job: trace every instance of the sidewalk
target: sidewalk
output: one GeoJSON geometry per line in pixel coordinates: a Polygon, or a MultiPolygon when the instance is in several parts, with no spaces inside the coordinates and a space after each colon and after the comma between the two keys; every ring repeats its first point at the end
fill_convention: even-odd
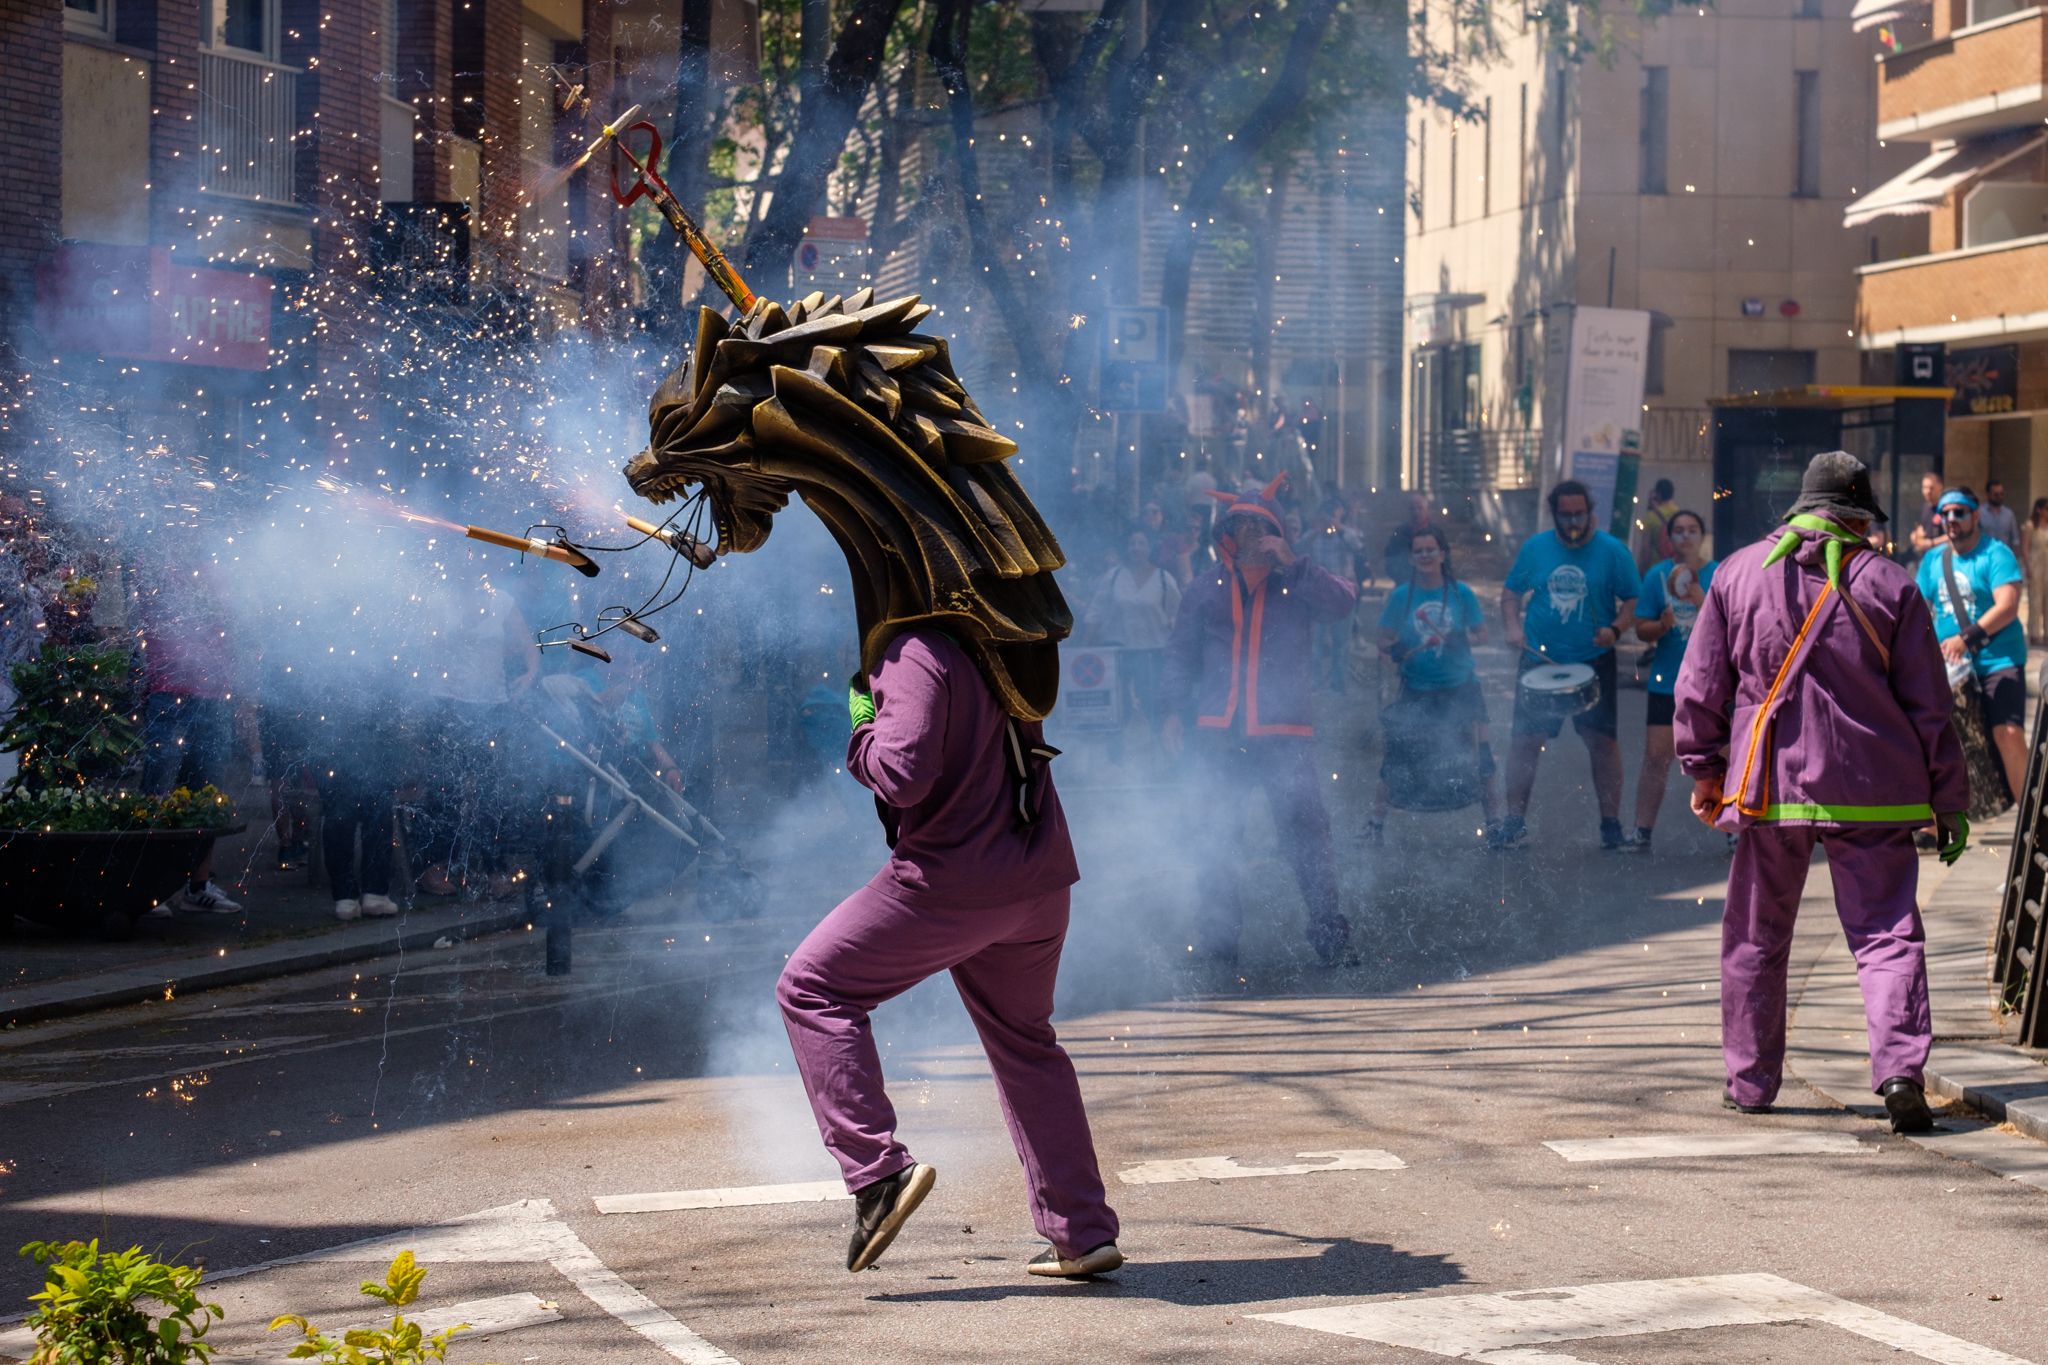
{"type": "Polygon", "coordinates": [[[421,899],[400,916],[350,922],[336,921],[324,876],[315,884],[304,867],[279,872],[264,817],[268,800],[259,789],[244,793],[238,805],[251,816],[249,829],[217,846],[214,880],[246,907],[240,915],[181,914],[172,919],[142,919],[132,940],[112,942],[77,933],[64,934],[17,919],[11,936],[0,941],[0,1027],[164,997],[167,991],[182,992],[238,984],[431,945],[443,937],[457,940],[525,925],[527,917],[519,901],[469,903],[421,899]]]}
{"type": "MultiPolygon", "coordinates": [[[[2015,1132],[2048,1144],[2048,1056],[2013,1046],[2002,1032],[1991,984],[1992,943],[2016,816],[2010,814],[1973,832],[1972,846],[1952,869],[1929,857],[1921,862],[1921,892],[1936,1042],[1925,1074],[1930,1097],[1959,1101],[1990,1119],[1989,1124],[1944,1117],[1939,1133],[1915,1141],[1951,1156],[1981,1165],[2023,1183],[2048,1188],[2048,1148],[2013,1138],[2015,1132]]],[[[1792,967],[1794,1006],[1788,1041],[1788,1070],[1828,1098],[1873,1118],[1882,1117],[1882,1105],[1871,1092],[1864,1014],[1852,956],[1833,912],[1832,891],[1823,866],[1817,864],[1802,905],[1792,967]]]]}

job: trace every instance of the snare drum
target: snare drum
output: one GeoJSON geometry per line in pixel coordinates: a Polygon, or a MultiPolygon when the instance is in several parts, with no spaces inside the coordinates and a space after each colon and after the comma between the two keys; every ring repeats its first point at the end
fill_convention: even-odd
{"type": "Polygon", "coordinates": [[[1593,667],[1586,664],[1572,663],[1543,665],[1526,671],[1520,678],[1520,705],[1526,714],[1546,720],[1563,720],[1589,710],[1599,704],[1601,697],[1600,681],[1593,667]]]}

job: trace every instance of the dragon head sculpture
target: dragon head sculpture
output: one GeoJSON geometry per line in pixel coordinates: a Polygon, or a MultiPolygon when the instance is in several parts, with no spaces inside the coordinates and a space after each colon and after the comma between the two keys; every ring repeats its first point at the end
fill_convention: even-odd
{"type": "Polygon", "coordinates": [[[1042,719],[1055,703],[1059,675],[1057,645],[1071,631],[1072,616],[1052,574],[1065,561],[1056,540],[1004,461],[1017,447],[989,426],[953,371],[946,341],[914,330],[933,311],[913,295],[878,304],[866,288],[844,298],[808,297],[788,307],[762,300],[734,325],[702,309],[692,359],[665,378],[650,403],[650,445],[627,464],[624,474],[637,493],[659,504],[700,486],[707,495],[721,553],[760,548],[793,491],[818,515],[848,557],[864,668],[871,669],[895,634],[923,623],[946,631],[973,656],[1006,711],[1024,721],[1042,719]]]}

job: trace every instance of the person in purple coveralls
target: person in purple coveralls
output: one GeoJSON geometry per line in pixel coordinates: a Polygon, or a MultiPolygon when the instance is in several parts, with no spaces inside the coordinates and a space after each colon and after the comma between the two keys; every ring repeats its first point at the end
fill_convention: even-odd
{"type": "Polygon", "coordinates": [[[1227,503],[1218,531],[1219,567],[1196,578],[1186,589],[1165,656],[1162,740],[1169,756],[1180,753],[1188,719],[1195,721],[1191,751],[1207,780],[1194,837],[1208,871],[1193,951],[1205,963],[1235,966],[1243,909],[1234,891],[1251,789],[1261,787],[1307,909],[1307,937],[1323,965],[1345,962],[1350,923],[1341,911],[1330,829],[1311,726],[1312,625],[1348,617],[1356,607],[1356,586],[1293,552],[1273,500],[1285,475],[1257,494],[1216,496],[1227,503]]]}
{"type": "Polygon", "coordinates": [[[1838,913],[1855,957],[1866,1008],[1873,1090],[1882,1097],[1894,1132],[1925,1132],[1933,1126],[1922,1087],[1932,1028],[1912,831],[1935,823],[1945,863],[1959,858],[1968,841],[1968,783],[1960,746],[1949,724],[1952,698],[1929,610],[1908,571],[1866,547],[1871,524],[1885,522],[1862,462],[1840,451],[1815,455],[1777,541],[1746,546],[1722,562],[1701,609],[1676,683],[1674,729],[1681,769],[1694,779],[1693,810],[1709,826],[1738,832],[1724,914],[1721,976],[1726,1106],[1747,1113],[1766,1112],[1780,1087],[1785,1046],[1787,965],[1795,918],[1815,843],[1826,849],[1838,913]]]}
{"type": "Polygon", "coordinates": [[[1038,724],[1012,721],[963,647],[937,629],[917,627],[895,636],[862,687],[858,679],[848,697],[854,726],[847,750],[847,771],[877,795],[892,855],[870,882],[836,907],[799,945],[781,975],[777,992],[790,1040],[822,1136],[857,1204],[847,1267],[856,1272],[874,1263],[935,1183],[934,1168],[915,1161],[899,1139],[870,1023],[871,1010],[939,971],[948,969],[984,1043],[1003,1112],[1025,1171],[1034,1224],[1052,1246],[1026,1266],[1032,1275],[1080,1277],[1120,1267],[1117,1216],[1107,1203],[1076,1073],[1050,1022],[1072,886],[1080,877],[1038,724]]]}

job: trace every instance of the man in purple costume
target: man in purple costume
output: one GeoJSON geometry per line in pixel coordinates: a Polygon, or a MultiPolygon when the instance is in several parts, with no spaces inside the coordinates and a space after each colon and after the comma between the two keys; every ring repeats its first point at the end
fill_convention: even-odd
{"type": "Polygon", "coordinates": [[[897,1135],[869,1017],[874,1008],[940,970],[949,970],[983,1041],[1006,1121],[1025,1170],[1035,1226],[1052,1247],[1028,1263],[1031,1274],[1078,1278],[1121,1266],[1116,1215],[1108,1205],[1074,1068],[1056,1038],[1050,1016],[1077,865],[1037,724],[1011,721],[965,650],[941,631],[915,627],[892,640],[866,682],[849,695],[854,726],[846,767],[878,797],[891,838],[891,858],[866,886],[836,907],[796,949],[779,980],[778,995],[797,1063],[826,1146],[837,1160],[858,1207],[847,1269],[861,1271],[877,1259],[935,1182],[934,1168],[914,1161],[897,1135]]]}
{"type": "Polygon", "coordinates": [[[1696,781],[1691,807],[1711,827],[1738,831],[1724,915],[1722,970],[1724,1105],[1747,1113],[1766,1112],[1780,1087],[1785,1045],[1787,963],[1797,909],[1815,843],[1825,847],[1839,916],[1856,959],[1866,1010],[1874,1091],[1882,1097],[1894,1131],[1922,1133],[1933,1126],[1921,1083],[1932,1031],[1912,831],[1935,823],[1944,862],[1953,863],[1967,844],[1967,779],[1959,744],[1949,725],[1951,694],[1927,605],[1906,570],[1867,548],[1869,526],[1886,520],[1872,493],[1868,469],[1844,451],[1814,456],[1781,536],[1738,550],[1722,563],[1700,613],[1676,686],[1675,739],[1682,768],[1696,781]]]}

